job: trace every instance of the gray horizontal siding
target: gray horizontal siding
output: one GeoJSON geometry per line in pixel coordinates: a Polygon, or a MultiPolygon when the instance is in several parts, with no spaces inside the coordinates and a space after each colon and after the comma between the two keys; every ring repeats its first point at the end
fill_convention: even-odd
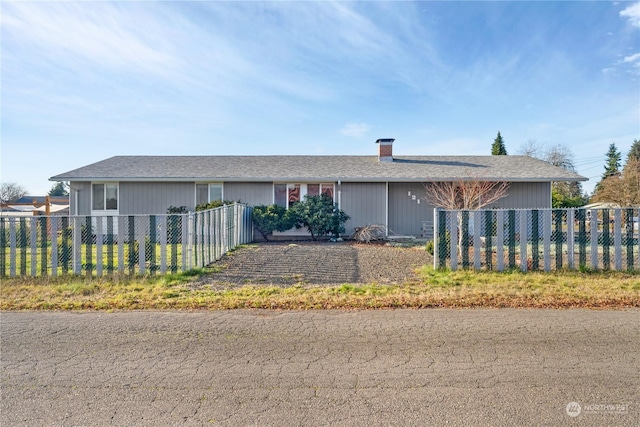
{"type": "Polygon", "coordinates": [[[225,182],[223,189],[223,196],[225,200],[238,201],[254,206],[261,205],[271,205],[273,202],[273,183],[257,183],[253,182],[249,183],[231,182],[225,182]]]}
{"type": "Polygon", "coordinates": [[[350,182],[341,184],[341,209],[352,218],[345,225],[346,230],[345,235],[349,236],[353,234],[356,227],[360,227],[372,224],[386,224],[386,183],[354,183],[350,182]]]}
{"type": "Polygon", "coordinates": [[[119,213],[123,215],[142,214],[165,214],[170,206],[180,207],[184,206],[191,211],[195,210],[195,184],[191,182],[119,182],[119,213]]]}

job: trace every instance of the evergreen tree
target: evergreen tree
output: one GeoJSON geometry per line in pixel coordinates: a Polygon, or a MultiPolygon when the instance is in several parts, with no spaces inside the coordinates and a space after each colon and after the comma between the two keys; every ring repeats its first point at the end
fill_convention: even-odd
{"type": "Polygon", "coordinates": [[[499,131],[492,145],[491,154],[494,155],[506,155],[508,154],[502,137],[500,133],[499,131]]]}
{"type": "Polygon", "coordinates": [[[617,150],[615,143],[611,143],[608,150],[606,154],[607,158],[605,165],[605,171],[603,175],[602,179],[605,179],[611,176],[620,175],[621,159],[621,152],[617,150]]]}
{"type": "Polygon", "coordinates": [[[627,164],[631,158],[635,158],[636,160],[640,160],[640,139],[634,139],[634,141],[628,154],[627,159],[627,164]]]}
{"type": "Polygon", "coordinates": [[[64,183],[63,182],[59,182],[55,184],[54,184],[48,194],[50,196],[68,196],[69,194],[67,189],[64,183]]]}

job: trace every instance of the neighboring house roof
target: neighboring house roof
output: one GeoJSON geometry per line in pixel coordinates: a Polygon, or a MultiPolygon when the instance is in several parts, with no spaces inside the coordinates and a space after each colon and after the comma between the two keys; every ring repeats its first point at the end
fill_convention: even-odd
{"type": "MultiPolygon", "coordinates": [[[[31,196],[27,195],[20,198],[11,204],[45,204],[48,196],[31,196]]],[[[49,196],[51,203],[57,203],[62,204],[67,203],[68,205],[69,200],[69,196],[49,196]]]]}
{"type": "Polygon", "coordinates": [[[396,156],[392,162],[381,162],[374,156],[117,156],[52,177],[52,181],[215,181],[261,181],[265,182],[282,181],[394,181],[398,182],[413,181],[419,182],[479,179],[491,181],[586,181],[586,177],[561,169],[543,161],[526,156],[396,156]]]}

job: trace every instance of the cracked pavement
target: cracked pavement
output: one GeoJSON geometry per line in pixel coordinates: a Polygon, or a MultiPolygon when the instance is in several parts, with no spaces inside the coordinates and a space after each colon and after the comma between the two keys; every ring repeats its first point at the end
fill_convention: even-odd
{"type": "Polygon", "coordinates": [[[2,426],[213,425],[229,426],[376,425],[640,425],[640,311],[538,310],[433,310],[334,311],[116,312],[5,312],[1,314],[1,421],[2,426]],[[570,417],[565,409],[570,402],[578,402],[583,409],[577,417],[570,417]]]}

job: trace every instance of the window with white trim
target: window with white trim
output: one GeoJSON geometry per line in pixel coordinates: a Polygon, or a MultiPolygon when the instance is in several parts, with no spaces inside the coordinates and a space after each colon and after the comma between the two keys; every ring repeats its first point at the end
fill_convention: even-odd
{"type": "Polygon", "coordinates": [[[218,200],[223,201],[223,183],[209,183],[207,184],[196,184],[196,205],[204,204],[212,202],[218,200]]]}
{"type": "Polygon", "coordinates": [[[92,210],[97,210],[102,211],[109,210],[118,211],[118,183],[94,183],[92,186],[92,210]]]}
{"type": "Polygon", "coordinates": [[[304,200],[304,196],[316,196],[322,194],[326,194],[334,200],[334,183],[313,183],[309,184],[297,183],[276,183],[274,186],[274,204],[288,208],[297,202],[304,200]]]}

